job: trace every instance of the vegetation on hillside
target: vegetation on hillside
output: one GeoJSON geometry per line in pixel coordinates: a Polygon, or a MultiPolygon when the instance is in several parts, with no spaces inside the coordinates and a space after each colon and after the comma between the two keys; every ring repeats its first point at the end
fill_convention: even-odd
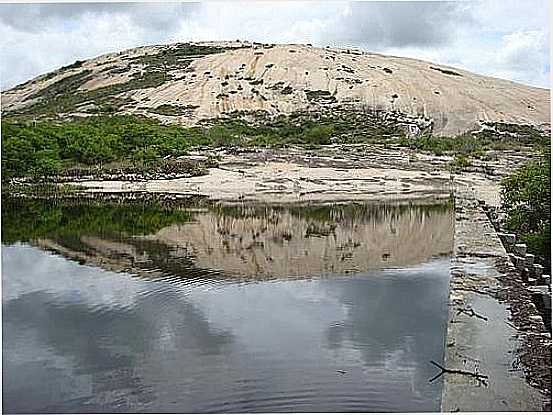
{"type": "Polygon", "coordinates": [[[43,117],[53,117],[59,114],[77,112],[81,112],[83,106],[90,105],[94,108],[88,111],[100,114],[110,114],[122,109],[126,105],[135,105],[134,100],[118,97],[117,95],[133,90],[157,87],[169,80],[167,73],[162,71],[151,71],[141,75],[137,75],[125,82],[112,84],[89,91],[78,90],[82,85],[90,79],[90,71],[85,70],[73,75],[67,76],[57,81],[33,95],[33,98],[37,98],[36,102],[19,110],[13,111],[13,115],[28,118],[32,116],[43,117]]]}
{"type": "Polygon", "coordinates": [[[496,123],[491,126],[495,129],[490,129],[475,133],[465,133],[455,136],[434,136],[429,134],[418,137],[414,140],[403,139],[402,143],[418,150],[428,152],[438,155],[450,155],[479,157],[483,157],[486,150],[502,150],[519,146],[540,146],[546,144],[550,138],[545,133],[529,125],[521,125],[496,123]]]}
{"type": "Polygon", "coordinates": [[[528,162],[517,171],[502,182],[502,204],[507,216],[505,227],[519,236],[528,246],[530,252],[535,254],[543,260],[550,268],[551,260],[551,169],[550,149],[547,145],[542,153],[541,159],[528,162]]]}
{"type": "Polygon", "coordinates": [[[131,62],[136,62],[148,65],[146,68],[147,71],[154,70],[165,70],[172,68],[184,69],[188,66],[191,57],[200,57],[213,54],[221,53],[240,47],[224,47],[201,45],[196,45],[185,43],[167,46],[160,51],[154,54],[149,54],[141,55],[131,58],[131,62]]]}
{"type": "MultiPolygon", "coordinates": [[[[133,100],[119,94],[135,90],[157,87],[171,79],[170,70],[175,69],[185,69],[191,64],[191,59],[212,54],[221,53],[235,48],[231,47],[221,47],[184,43],[165,47],[156,53],[140,55],[131,57],[122,56],[123,65],[109,65],[100,71],[111,74],[126,73],[131,77],[124,82],[116,83],[91,90],[80,89],[84,84],[96,76],[91,69],[82,69],[84,61],[79,61],[44,75],[41,79],[43,82],[61,75],[65,75],[28,97],[33,100],[31,105],[9,112],[9,116],[28,117],[52,117],[59,114],[80,113],[112,114],[123,109],[127,105],[137,105],[133,100]]],[[[13,88],[18,89],[28,85],[27,82],[13,88]]]]}

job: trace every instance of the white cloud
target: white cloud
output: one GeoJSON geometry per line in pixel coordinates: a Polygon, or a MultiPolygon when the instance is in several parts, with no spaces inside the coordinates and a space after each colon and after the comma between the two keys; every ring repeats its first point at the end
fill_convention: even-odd
{"type": "Polygon", "coordinates": [[[548,35],[542,31],[519,31],[502,36],[502,47],[497,53],[495,57],[495,61],[497,72],[505,77],[515,80],[522,81],[527,81],[536,84],[547,84],[549,76],[548,69],[543,63],[549,61],[549,54],[548,35]]]}
{"type": "Polygon", "coordinates": [[[518,31],[502,37],[504,47],[499,51],[498,55],[499,61],[510,65],[514,69],[525,70],[529,63],[534,63],[540,60],[547,48],[547,40],[544,32],[538,31],[518,31]]]}

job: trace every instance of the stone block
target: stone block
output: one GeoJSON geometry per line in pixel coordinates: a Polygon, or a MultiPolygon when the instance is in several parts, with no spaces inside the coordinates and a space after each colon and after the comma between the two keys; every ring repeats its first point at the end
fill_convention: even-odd
{"type": "Polygon", "coordinates": [[[502,241],[505,245],[514,245],[516,242],[516,236],[515,234],[503,233],[498,233],[498,235],[502,241]]]}
{"type": "Polygon", "coordinates": [[[530,317],[529,315],[529,320],[534,323],[538,324],[543,323],[543,320],[541,316],[539,315],[531,315],[530,317]]]}
{"type": "Polygon", "coordinates": [[[525,264],[525,258],[524,258],[520,256],[514,255],[514,259],[513,263],[516,269],[520,272],[521,272],[524,270],[525,264]]]}
{"type": "Polygon", "coordinates": [[[533,272],[533,267],[535,256],[532,254],[526,254],[525,257],[525,267],[532,270],[532,274],[533,272]]]}
{"type": "Polygon", "coordinates": [[[517,255],[523,257],[525,256],[527,252],[527,248],[526,244],[518,243],[520,244],[515,244],[513,248],[513,252],[517,255]]]}
{"type": "Polygon", "coordinates": [[[520,275],[523,282],[528,283],[529,277],[529,270],[527,268],[523,268],[520,275]]]}
{"type": "Polygon", "coordinates": [[[533,264],[533,266],[534,274],[535,278],[541,278],[543,274],[544,268],[542,265],[538,264],[533,264]]]}

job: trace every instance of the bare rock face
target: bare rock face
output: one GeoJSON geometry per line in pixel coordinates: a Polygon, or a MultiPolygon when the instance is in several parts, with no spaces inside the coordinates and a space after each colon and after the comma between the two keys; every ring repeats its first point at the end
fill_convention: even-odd
{"type": "Polygon", "coordinates": [[[272,45],[244,42],[201,42],[143,47],[101,56],[87,61],[80,61],[22,84],[2,93],[2,107],[5,115],[76,115],[87,116],[105,113],[138,114],[156,118],[165,122],[193,125],[201,120],[233,114],[263,113],[270,116],[300,112],[318,112],[349,108],[395,115],[411,134],[415,134],[429,127],[437,134],[454,134],[480,128],[483,122],[492,123],[527,124],[548,129],[550,124],[550,101],[549,90],[479,75],[462,70],[413,59],[381,55],[352,49],[318,48],[307,45],[272,45]]]}

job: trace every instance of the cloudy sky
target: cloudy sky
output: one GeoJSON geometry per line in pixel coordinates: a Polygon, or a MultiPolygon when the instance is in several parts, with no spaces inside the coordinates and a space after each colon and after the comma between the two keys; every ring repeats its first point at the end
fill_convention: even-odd
{"type": "Polygon", "coordinates": [[[470,0],[466,1],[399,1],[373,2],[285,1],[178,3],[114,3],[0,4],[0,83],[3,90],[43,73],[72,62],[110,52],[142,45],[194,40],[214,40],[237,39],[276,43],[311,43],[317,46],[357,46],[371,51],[423,59],[536,86],[549,87],[550,67],[549,0],[470,0]]]}

